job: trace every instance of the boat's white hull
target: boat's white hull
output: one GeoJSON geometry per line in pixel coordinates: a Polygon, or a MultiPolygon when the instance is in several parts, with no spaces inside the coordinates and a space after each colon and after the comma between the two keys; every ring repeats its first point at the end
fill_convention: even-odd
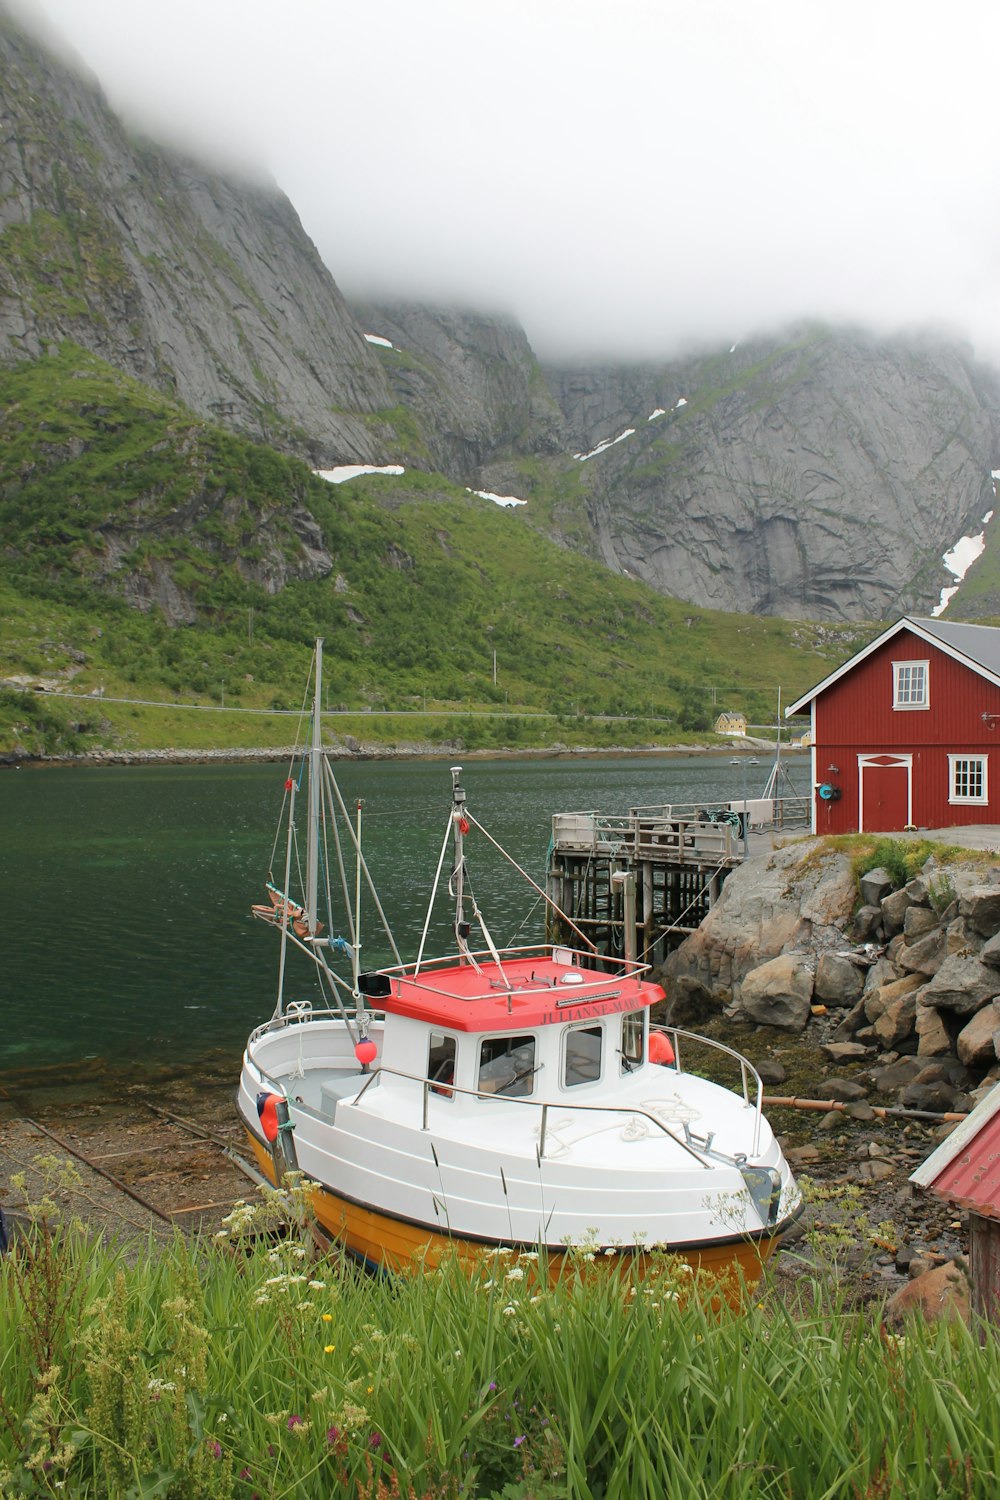
{"type": "MultiPolygon", "coordinates": [[[[502,1234],[484,1237],[463,1235],[403,1219],[370,1205],[352,1202],[328,1186],[317,1185],[311,1196],[312,1208],[320,1228],[352,1258],[372,1270],[402,1272],[436,1266],[449,1256],[472,1268],[479,1265],[486,1254],[505,1248],[535,1251],[540,1247],[536,1240],[523,1243],[502,1234]]],[[[727,1283],[726,1296],[735,1303],[744,1289],[756,1285],[765,1263],[777,1247],[789,1219],[784,1224],[752,1234],[720,1236],[703,1243],[689,1242],[646,1248],[642,1245],[569,1248],[563,1245],[543,1246],[549,1276],[556,1279],[569,1266],[581,1270],[592,1261],[614,1271],[636,1267],[642,1275],[665,1254],[676,1256],[698,1272],[727,1283]]],[[[269,1148],[252,1130],[247,1133],[260,1170],[274,1183],[274,1162],[269,1148]]]]}
{"type": "Polygon", "coordinates": [[[798,1192],[768,1129],[751,1164],[778,1172],[782,1191],[776,1214],[761,1214],[733,1161],[693,1156],[679,1141],[678,1119],[696,1122],[706,1111],[712,1118],[717,1150],[747,1156],[754,1113],[742,1099],[701,1078],[651,1066],[630,1081],[624,1108],[572,1108],[553,1099],[543,1111],[515,1100],[443,1097],[381,1079],[355,1101],[366,1077],[337,1069],[339,1096],[328,1110],[320,1106],[322,1093],[308,1066],[309,1058],[327,1068],[349,1061],[334,1024],[294,1026],[257,1042],[253,1060],[245,1059],[240,1094],[240,1110],[262,1169],[273,1175],[273,1157],[256,1120],[256,1095],[267,1079],[281,1079],[289,1109],[296,1166],[318,1185],[314,1206],[318,1220],[354,1257],[395,1269],[448,1249],[480,1255],[484,1246],[544,1247],[557,1261],[568,1248],[640,1252],[654,1246],[684,1255],[697,1265],[738,1266],[752,1280],[798,1207],[798,1192]],[[299,1084],[288,1073],[305,1053],[306,1066],[299,1084]]]}

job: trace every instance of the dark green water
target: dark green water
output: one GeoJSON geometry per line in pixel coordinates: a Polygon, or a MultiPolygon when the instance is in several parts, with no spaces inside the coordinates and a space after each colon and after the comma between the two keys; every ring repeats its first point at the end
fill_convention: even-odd
{"type": "MultiPolygon", "coordinates": [[[[277,959],[276,935],[249,917],[250,904],[263,898],[286,772],[281,765],[28,769],[0,772],[0,873],[8,907],[0,947],[0,1071],[100,1059],[112,1065],[184,1061],[220,1048],[237,1056],[250,1028],[273,1010],[277,959]]],[[[658,802],[711,802],[744,795],[743,773],[721,757],[469,762],[463,778],[473,813],[541,885],[553,813],[593,809],[612,814],[658,802]]],[[[450,778],[446,762],[343,764],[337,774],[346,801],[365,798],[365,852],[404,959],[414,955],[450,806],[450,778]]],[[[472,833],[467,848],[472,884],[496,942],[530,941],[542,935],[542,915],[533,892],[472,833]]],[[[375,930],[367,924],[364,963],[370,967],[389,957],[375,930]]],[[[797,789],[806,790],[809,766],[801,756],[790,767],[797,789]]],[[[759,795],[768,768],[748,770],[747,795],[759,795]]],[[[443,904],[437,929],[443,945],[448,917],[443,904]]],[[[302,999],[315,993],[303,969],[302,999]]],[[[275,857],[279,884],[284,849],[275,857]]]]}

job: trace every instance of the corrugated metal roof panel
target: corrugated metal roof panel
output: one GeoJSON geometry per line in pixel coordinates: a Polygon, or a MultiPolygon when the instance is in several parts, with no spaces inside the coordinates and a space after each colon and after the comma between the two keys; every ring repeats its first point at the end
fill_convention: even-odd
{"type": "Polygon", "coordinates": [[[936,1195],[993,1219],[1000,1219],[1000,1090],[995,1089],[911,1177],[912,1181],[936,1195]]]}

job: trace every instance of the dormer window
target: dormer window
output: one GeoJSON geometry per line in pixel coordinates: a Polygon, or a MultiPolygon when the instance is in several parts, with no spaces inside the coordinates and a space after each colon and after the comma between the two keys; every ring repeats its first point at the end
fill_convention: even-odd
{"type": "Polygon", "coordinates": [[[901,661],[892,663],[893,673],[893,708],[897,710],[917,710],[929,708],[929,661],[901,661]]]}

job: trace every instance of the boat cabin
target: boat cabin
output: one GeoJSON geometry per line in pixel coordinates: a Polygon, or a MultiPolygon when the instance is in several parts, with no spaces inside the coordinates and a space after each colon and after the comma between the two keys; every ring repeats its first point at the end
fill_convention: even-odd
{"type": "Polygon", "coordinates": [[[620,968],[612,975],[578,967],[571,952],[558,949],[497,963],[431,966],[422,971],[365,977],[384,981],[377,1002],[388,1016],[377,1065],[387,1073],[408,1078],[416,1088],[430,1078],[434,1097],[476,1105],[480,1096],[527,1098],[540,1093],[552,1100],[595,1085],[605,1087],[645,1063],[649,1005],[662,994],[657,987],[620,968]]]}

